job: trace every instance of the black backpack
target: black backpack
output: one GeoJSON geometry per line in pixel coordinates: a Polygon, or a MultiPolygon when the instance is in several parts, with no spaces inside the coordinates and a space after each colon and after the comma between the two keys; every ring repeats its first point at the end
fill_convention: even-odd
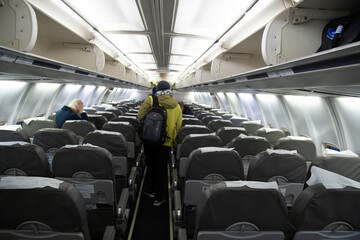
{"type": "Polygon", "coordinates": [[[167,113],[165,109],[159,105],[158,99],[156,95],[152,94],[153,102],[153,106],[150,108],[141,124],[140,130],[140,134],[141,140],[147,143],[157,145],[161,145],[165,142],[166,138],[166,133],[167,135],[166,129],[167,113]]]}
{"type": "Polygon", "coordinates": [[[360,14],[358,13],[356,14],[347,16],[331,20],[324,28],[322,34],[322,42],[320,47],[317,52],[318,52],[336,47],[345,45],[349,43],[355,42],[360,40],[360,14]]]}

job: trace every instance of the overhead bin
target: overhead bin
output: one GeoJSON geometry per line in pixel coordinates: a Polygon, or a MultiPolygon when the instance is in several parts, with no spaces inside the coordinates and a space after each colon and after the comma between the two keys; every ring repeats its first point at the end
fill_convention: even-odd
{"type": "Polygon", "coordinates": [[[262,54],[264,60],[269,66],[316,53],[321,44],[321,36],[323,29],[328,22],[333,19],[348,15],[349,11],[320,10],[318,9],[291,8],[287,8],[270,22],[266,26],[263,34],[261,46],[262,54]]]}
{"type": "Polygon", "coordinates": [[[1,30],[0,39],[0,45],[17,50],[22,51],[30,52],[33,48],[35,44],[37,38],[38,28],[37,23],[37,19],[34,11],[30,5],[26,1],[18,0],[13,1],[7,0],[3,0],[0,4],[0,26],[1,30]]]}

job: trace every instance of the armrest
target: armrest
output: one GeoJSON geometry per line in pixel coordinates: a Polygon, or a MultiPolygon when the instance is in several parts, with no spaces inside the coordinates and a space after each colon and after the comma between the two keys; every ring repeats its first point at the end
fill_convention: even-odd
{"type": "Polygon", "coordinates": [[[175,219],[177,221],[181,221],[182,219],[182,209],[181,194],[179,190],[175,190],[177,191],[174,191],[174,203],[175,219]]]}
{"type": "Polygon", "coordinates": [[[114,226],[107,226],[104,233],[102,240],[113,240],[115,239],[115,235],[116,231],[114,226]]]}
{"type": "Polygon", "coordinates": [[[178,238],[176,239],[181,240],[187,240],[187,233],[185,228],[180,228],[178,231],[178,238]]]}
{"type": "Polygon", "coordinates": [[[128,188],[124,188],[122,191],[117,207],[116,217],[123,218],[125,214],[126,208],[128,203],[129,195],[129,190],[128,188]]]}
{"type": "Polygon", "coordinates": [[[136,178],[137,173],[136,175],[137,168],[134,165],[134,167],[132,167],[129,175],[128,182],[128,186],[130,187],[134,187],[135,182],[136,178]]]}
{"type": "Polygon", "coordinates": [[[172,171],[172,185],[173,189],[178,189],[179,182],[177,169],[175,168],[173,168],[172,171]]]}

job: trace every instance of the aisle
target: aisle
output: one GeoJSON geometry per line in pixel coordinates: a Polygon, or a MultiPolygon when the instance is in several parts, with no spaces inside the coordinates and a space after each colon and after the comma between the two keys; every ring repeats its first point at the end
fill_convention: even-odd
{"type": "Polygon", "coordinates": [[[137,199],[138,203],[135,210],[135,214],[133,222],[134,225],[132,229],[130,229],[128,240],[142,240],[146,239],[149,240],[153,239],[162,240],[169,240],[170,238],[169,208],[169,201],[167,197],[167,201],[160,206],[153,206],[153,199],[143,193],[144,180],[146,176],[146,169],[141,184],[141,193],[137,199]]]}

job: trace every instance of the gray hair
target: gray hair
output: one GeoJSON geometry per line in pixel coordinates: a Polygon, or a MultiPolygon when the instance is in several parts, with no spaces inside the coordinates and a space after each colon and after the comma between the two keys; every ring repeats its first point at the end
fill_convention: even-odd
{"type": "Polygon", "coordinates": [[[79,99],[74,99],[67,105],[71,108],[76,109],[76,105],[79,103],[77,102],[82,100],[79,99]]]}

